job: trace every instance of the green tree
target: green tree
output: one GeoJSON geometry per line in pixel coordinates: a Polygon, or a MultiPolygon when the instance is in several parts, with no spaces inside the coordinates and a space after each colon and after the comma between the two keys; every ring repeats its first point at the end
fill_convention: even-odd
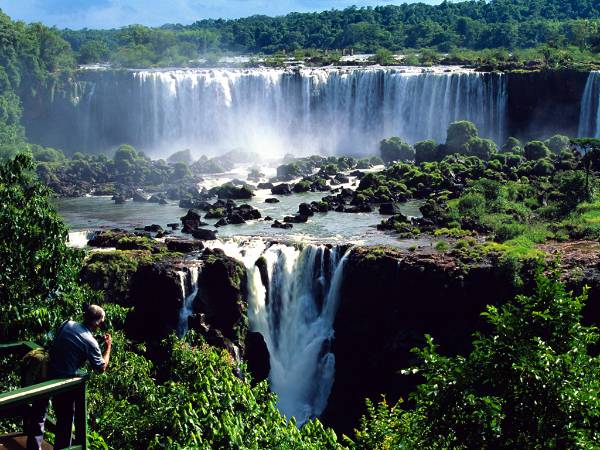
{"type": "Polygon", "coordinates": [[[385,405],[369,408],[369,416],[363,418],[354,448],[597,448],[600,444],[600,358],[592,355],[590,347],[598,341],[597,329],[581,325],[581,315],[587,295],[574,296],[555,280],[538,276],[536,292],[530,296],[519,296],[501,307],[489,306],[485,315],[492,329],[488,334],[476,334],[471,353],[467,356],[448,357],[440,355],[430,336],[426,348],[416,351],[422,363],[408,372],[421,374],[425,380],[414,395],[415,410],[402,411],[399,405],[391,409],[385,405]]]}
{"type": "Polygon", "coordinates": [[[415,153],[415,162],[418,164],[424,162],[439,161],[443,156],[443,152],[441,148],[437,145],[435,141],[431,140],[424,141],[418,142],[414,145],[415,153]]]}
{"type": "Polygon", "coordinates": [[[191,176],[191,172],[189,167],[186,163],[182,162],[178,162],[173,165],[173,171],[170,178],[171,181],[178,181],[191,176]]]}
{"type": "Polygon", "coordinates": [[[82,64],[98,63],[102,62],[107,61],[110,51],[105,41],[99,40],[91,40],[84,43],[79,49],[78,62],[82,64]]]}
{"type": "Polygon", "coordinates": [[[550,138],[544,142],[549,149],[555,154],[559,154],[563,151],[570,149],[570,138],[566,136],[562,135],[555,135],[550,138]]]}
{"type": "Polygon", "coordinates": [[[522,146],[521,142],[516,138],[512,137],[508,137],[506,142],[505,143],[502,147],[502,152],[507,153],[519,153],[518,151],[522,146]]]}
{"type": "Polygon", "coordinates": [[[479,159],[488,160],[497,150],[496,144],[492,141],[488,139],[484,139],[477,137],[471,138],[468,142],[461,147],[461,153],[471,156],[475,156],[481,158],[479,159]]]}
{"type": "Polygon", "coordinates": [[[446,147],[449,152],[460,152],[462,147],[472,139],[478,137],[478,132],[476,126],[472,122],[466,121],[458,121],[449,125],[447,132],[446,147]]]}
{"type": "Polygon", "coordinates": [[[524,154],[525,158],[531,161],[539,160],[540,159],[549,157],[551,153],[547,146],[543,142],[539,141],[531,141],[525,145],[524,150],[524,154]]]}
{"type": "Polygon", "coordinates": [[[0,273],[0,341],[27,339],[43,340],[46,333],[54,329],[65,318],[77,311],[79,304],[76,282],[81,260],[81,253],[67,247],[67,229],[48,201],[49,191],[32,176],[33,162],[28,155],[18,155],[14,159],[0,164],[0,259],[2,266],[0,273]]]}
{"type": "Polygon", "coordinates": [[[412,146],[411,146],[398,137],[392,137],[387,139],[383,139],[380,143],[380,155],[384,162],[389,163],[395,161],[407,161],[414,160],[415,155],[415,151],[412,146]]]}

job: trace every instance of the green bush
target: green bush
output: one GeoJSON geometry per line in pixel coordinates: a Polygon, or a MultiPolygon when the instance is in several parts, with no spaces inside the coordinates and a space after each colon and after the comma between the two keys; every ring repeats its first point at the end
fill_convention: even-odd
{"type": "Polygon", "coordinates": [[[485,198],[482,194],[475,192],[467,193],[460,197],[458,204],[459,211],[464,215],[474,217],[481,217],[485,213],[486,209],[486,202],[485,198]]]}
{"type": "Polygon", "coordinates": [[[19,155],[13,159],[0,164],[0,259],[2,266],[0,273],[0,342],[24,339],[38,340],[43,344],[49,331],[55,329],[64,319],[78,310],[83,301],[81,290],[77,284],[77,276],[80,268],[82,253],[67,246],[68,230],[49,202],[49,191],[32,177],[33,163],[29,156],[19,155]]]}
{"type": "Polygon", "coordinates": [[[164,343],[166,358],[160,366],[156,366],[141,355],[117,334],[111,362],[111,369],[102,375],[93,377],[90,387],[89,402],[90,413],[94,420],[94,430],[113,448],[196,448],[201,449],[266,448],[335,449],[339,448],[335,434],[316,421],[306,424],[300,431],[292,420],[288,422],[277,410],[275,395],[269,392],[266,381],[253,386],[247,381],[240,380],[235,374],[235,363],[226,351],[207,346],[190,334],[187,339],[194,345],[172,338],[164,343]],[[158,382],[157,373],[168,373],[168,377],[158,382]]]}
{"type": "Polygon", "coordinates": [[[449,125],[447,132],[446,147],[449,152],[460,152],[464,145],[468,143],[472,139],[478,137],[478,132],[476,127],[472,122],[466,121],[458,121],[449,125]]]}
{"type": "Polygon", "coordinates": [[[380,143],[380,153],[382,160],[386,163],[390,163],[394,161],[400,161],[405,162],[414,160],[415,156],[415,151],[413,147],[403,141],[398,137],[392,137],[388,139],[383,139],[380,143]]]}
{"type": "Polygon", "coordinates": [[[600,444],[600,358],[592,355],[590,347],[598,341],[597,329],[581,325],[581,315],[586,295],[575,297],[555,280],[538,276],[536,292],[530,296],[519,296],[501,307],[489,306],[484,314],[491,328],[490,332],[476,335],[471,353],[466,356],[441,356],[430,336],[426,347],[415,351],[421,363],[403,373],[418,374],[425,378],[413,398],[415,409],[403,410],[400,404],[390,407],[383,402],[375,408],[371,403],[352,444],[355,449],[376,448],[597,448],[600,444]]]}
{"type": "Polygon", "coordinates": [[[542,159],[550,157],[551,152],[548,148],[543,142],[539,141],[531,141],[525,145],[524,150],[524,155],[527,160],[533,161],[542,159]]]}

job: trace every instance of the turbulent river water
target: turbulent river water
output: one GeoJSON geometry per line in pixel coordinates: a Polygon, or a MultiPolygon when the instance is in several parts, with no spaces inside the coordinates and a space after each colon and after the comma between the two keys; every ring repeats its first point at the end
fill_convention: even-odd
{"type": "MultiPolygon", "coordinates": [[[[376,209],[371,213],[317,213],[305,223],[295,224],[292,230],[284,230],[270,227],[272,222],[260,220],[252,221],[239,225],[229,225],[218,228],[218,237],[227,238],[236,236],[257,237],[265,237],[306,242],[337,242],[372,245],[386,244],[404,247],[414,245],[414,241],[398,240],[394,236],[378,231],[375,227],[386,216],[381,216],[376,209]]],[[[128,201],[124,204],[116,205],[109,196],[56,199],[55,203],[59,212],[70,227],[72,243],[79,246],[85,244],[85,238],[88,230],[115,228],[132,229],[152,224],[158,224],[167,229],[167,223],[180,223],[180,217],[187,213],[187,209],[180,208],[176,201],[166,205],[128,201]]],[[[270,190],[257,190],[251,200],[237,202],[250,204],[259,210],[263,218],[267,216],[280,220],[285,216],[297,214],[299,204],[305,202],[320,201],[327,193],[314,193],[310,192],[290,195],[272,195],[270,190]],[[281,202],[272,204],[264,202],[266,198],[277,198],[281,202]]],[[[246,173],[241,169],[233,173],[216,175],[206,180],[207,187],[228,181],[246,173]]],[[[420,217],[421,201],[409,201],[399,206],[403,214],[413,217],[420,217]]],[[[213,225],[218,219],[202,219],[213,225]]],[[[178,230],[174,235],[181,235],[178,230]]]]}

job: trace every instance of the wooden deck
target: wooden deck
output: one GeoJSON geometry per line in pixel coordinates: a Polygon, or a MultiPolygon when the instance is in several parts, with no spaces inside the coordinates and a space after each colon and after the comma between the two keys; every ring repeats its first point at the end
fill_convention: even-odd
{"type": "MultiPolygon", "coordinates": [[[[0,450],[19,450],[26,449],[26,439],[28,438],[21,433],[14,433],[0,436],[0,450]]],[[[51,445],[44,441],[42,444],[42,450],[52,450],[53,448],[51,445]]]]}

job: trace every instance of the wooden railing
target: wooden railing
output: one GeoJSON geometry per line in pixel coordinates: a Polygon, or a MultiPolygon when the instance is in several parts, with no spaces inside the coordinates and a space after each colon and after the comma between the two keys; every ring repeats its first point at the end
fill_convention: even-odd
{"type": "MultiPolygon", "coordinates": [[[[88,449],[87,437],[86,375],[77,377],[54,379],[37,384],[22,388],[0,393],[0,416],[20,416],[31,402],[50,398],[58,394],[72,392],[76,394],[75,407],[75,433],[72,446],[68,449],[75,450],[79,449],[84,450],[88,449]]],[[[0,356],[7,356],[12,354],[23,355],[32,350],[40,347],[36,344],[31,342],[15,342],[17,343],[0,344],[0,356]]]]}

